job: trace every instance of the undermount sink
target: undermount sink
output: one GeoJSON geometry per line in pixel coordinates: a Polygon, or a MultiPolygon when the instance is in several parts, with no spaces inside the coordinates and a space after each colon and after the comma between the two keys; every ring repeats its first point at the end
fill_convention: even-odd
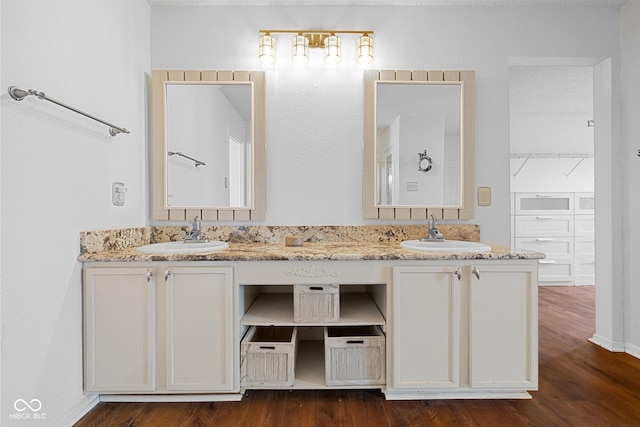
{"type": "Polygon", "coordinates": [[[473,242],[452,240],[428,240],[424,241],[420,240],[410,240],[401,242],[401,247],[413,250],[435,252],[447,252],[470,253],[483,253],[491,251],[491,247],[485,244],[477,242],[473,242]]]}
{"type": "Polygon", "coordinates": [[[193,253],[209,252],[223,250],[229,247],[228,243],[215,240],[214,241],[192,242],[176,241],[151,244],[137,248],[137,251],[146,254],[170,254],[193,253]]]}

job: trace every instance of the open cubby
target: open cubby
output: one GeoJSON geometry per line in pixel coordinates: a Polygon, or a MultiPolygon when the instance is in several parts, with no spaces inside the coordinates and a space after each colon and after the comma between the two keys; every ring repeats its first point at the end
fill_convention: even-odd
{"type": "Polygon", "coordinates": [[[298,339],[296,344],[295,379],[292,385],[252,385],[245,388],[323,389],[328,388],[379,388],[384,385],[384,380],[375,384],[360,383],[328,385],[326,381],[325,346],[325,327],[329,327],[334,333],[347,334],[351,331],[359,337],[373,335],[375,330],[382,331],[382,340],[386,329],[386,320],[383,314],[386,303],[386,284],[360,285],[339,285],[339,316],[337,320],[323,320],[296,322],[294,316],[294,285],[258,285],[240,284],[240,318],[241,330],[243,334],[254,326],[271,327],[263,330],[276,330],[295,326],[298,330],[298,339]]]}

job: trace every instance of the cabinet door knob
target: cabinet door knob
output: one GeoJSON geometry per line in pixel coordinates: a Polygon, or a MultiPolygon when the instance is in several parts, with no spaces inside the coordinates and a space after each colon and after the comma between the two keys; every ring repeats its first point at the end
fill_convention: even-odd
{"type": "Polygon", "coordinates": [[[168,279],[172,274],[173,273],[169,270],[165,270],[164,278],[166,282],[168,279]]]}
{"type": "Polygon", "coordinates": [[[462,270],[461,267],[458,267],[454,274],[455,274],[458,280],[460,281],[461,279],[462,274],[462,270]]]}
{"type": "Polygon", "coordinates": [[[474,274],[477,279],[480,279],[480,274],[479,270],[475,265],[472,269],[472,273],[474,274]]]}
{"type": "Polygon", "coordinates": [[[146,278],[147,282],[150,282],[153,276],[153,272],[151,270],[147,270],[146,274],[146,278]]]}

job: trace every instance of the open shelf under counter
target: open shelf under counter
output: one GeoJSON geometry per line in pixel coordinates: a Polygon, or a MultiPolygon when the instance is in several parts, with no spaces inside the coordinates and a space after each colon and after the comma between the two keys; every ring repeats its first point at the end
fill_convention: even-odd
{"type": "Polygon", "coordinates": [[[383,384],[373,385],[348,385],[330,386],[326,384],[325,369],[325,359],[324,342],[321,340],[299,340],[296,357],[295,380],[293,386],[255,386],[247,387],[247,389],[266,389],[305,390],[340,389],[379,389],[385,386],[383,384]]]}
{"type": "Polygon", "coordinates": [[[253,325],[260,326],[314,326],[337,325],[351,326],[366,325],[380,325],[384,328],[386,321],[373,299],[368,293],[361,292],[351,293],[340,293],[340,316],[338,321],[332,322],[309,322],[299,323],[294,321],[293,295],[289,293],[260,293],[256,299],[241,319],[241,324],[247,326],[253,325]]]}

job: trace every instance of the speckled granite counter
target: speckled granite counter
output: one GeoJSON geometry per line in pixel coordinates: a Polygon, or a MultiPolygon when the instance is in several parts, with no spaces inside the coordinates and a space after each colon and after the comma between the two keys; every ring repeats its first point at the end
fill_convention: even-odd
{"type": "MultiPolygon", "coordinates": [[[[130,229],[85,232],[81,234],[80,243],[81,249],[78,262],[104,262],[181,261],[290,261],[323,260],[459,260],[474,259],[478,260],[537,259],[544,258],[544,254],[536,252],[514,252],[507,246],[491,245],[492,252],[478,254],[464,253],[422,252],[401,248],[399,243],[404,240],[418,239],[426,235],[426,227],[413,225],[387,226],[299,226],[293,227],[271,226],[239,227],[203,227],[203,234],[207,239],[227,241],[231,247],[223,251],[188,254],[143,254],[136,251],[137,247],[151,243],[182,240],[189,227],[146,227],[130,229]],[[305,244],[300,247],[289,247],[284,245],[284,237],[290,235],[301,236],[305,244]]],[[[438,226],[446,239],[453,240],[479,241],[479,226],[463,224],[443,225],[438,226]]]]}

